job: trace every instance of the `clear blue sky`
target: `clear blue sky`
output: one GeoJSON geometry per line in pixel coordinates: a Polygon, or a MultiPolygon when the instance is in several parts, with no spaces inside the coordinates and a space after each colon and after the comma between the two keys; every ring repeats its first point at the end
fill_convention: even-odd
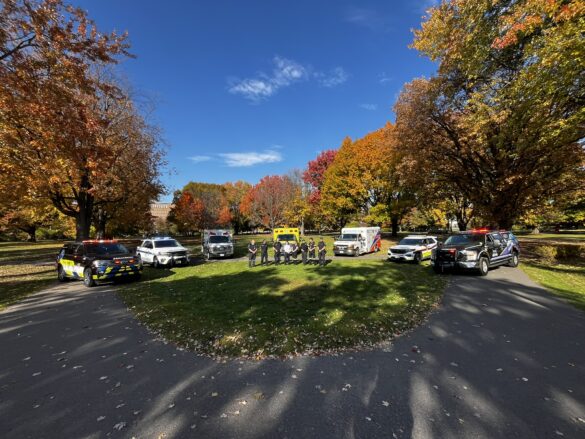
{"type": "Polygon", "coordinates": [[[172,192],[192,180],[219,183],[241,179],[254,183],[264,175],[285,173],[293,168],[303,168],[320,150],[337,148],[346,135],[356,139],[393,119],[392,106],[403,84],[418,76],[430,76],[436,67],[408,46],[412,41],[411,29],[419,27],[422,15],[434,0],[345,1],[341,0],[232,0],[228,1],[132,0],[70,0],[86,10],[102,30],[128,31],[135,59],[125,61],[120,67],[136,89],[157,102],[155,117],[169,146],[168,157],[170,175],[165,175],[164,181],[172,192]]]}

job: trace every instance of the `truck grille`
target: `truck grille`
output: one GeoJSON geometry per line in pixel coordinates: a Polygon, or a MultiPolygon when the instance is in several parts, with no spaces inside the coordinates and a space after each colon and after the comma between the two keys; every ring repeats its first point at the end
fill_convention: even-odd
{"type": "Polygon", "coordinates": [[[391,253],[396,254],[405,254],[410,250],[402,249],[391,249],[391,253]]]}
{"type": "Polygon", "coordinates": [[[455,261],[455,259],[456,253],[452,253],[448,251],[450,250],[439,250],[437,254],[437,258],[438,260],[449,261],[455,261]]]}
{"type": "Polygon", "coordinates": [[[173,255],[176,256],[186,256],[187,254],[187,252],[185,251],[176,251],[178,252],[173,252],[173,255]]]}

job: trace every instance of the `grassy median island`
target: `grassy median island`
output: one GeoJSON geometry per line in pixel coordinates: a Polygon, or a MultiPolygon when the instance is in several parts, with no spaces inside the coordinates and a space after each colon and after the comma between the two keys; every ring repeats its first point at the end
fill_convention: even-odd
{"type": "Polygon", "coordinates": [[[399,334],[418,325],[439,302],[446,283],[444,278],[433,274],[428,266],[389,263],[381,260],[346,259],[333,261],[325,267],[296,265],[259,267],[248,269],[246,262],[220,262],[167,270],[146,269],[141,283],[126,285],[119,293],[139,319],[166,339],[186,348],[211,356],[236,356],[259,357],[304,353],[316,353],[347,348],[358,348],[371,345],[399,334]]]}
{"type": "Polygon", "coordinates": [[[532,279],[546,288],[554,294],[564,299],[579,309],[585,311],[585,263],[579,261],[572,264],[566,263],[550,264],[540,263],[536,261],[524,262],[521,267],[532,279]]]}

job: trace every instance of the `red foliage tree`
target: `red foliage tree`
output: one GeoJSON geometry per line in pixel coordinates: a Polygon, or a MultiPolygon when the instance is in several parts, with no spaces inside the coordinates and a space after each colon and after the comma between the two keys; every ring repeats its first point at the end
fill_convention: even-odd
{"type": "Polygon", "coordinates": [[[273,228],[284,224],[287,206],[293,201],[296,193],[296,186],[288,176],[275,176],[266,176],[246,194],[241,204],[241,209],[244,214],[250,217],[252,221],[267,227],[273,228]]]}
{"type": "Polygon", "coordinates": [[[312,204],[318,204],[320,201],[320,191],[323,184],[325,172],[333,162],[337,153],[337,150],[327,150],[322,152],[313,160],[308,163],[307,168],[303,173],[302,177],[304,182],[310,185],[312,189],[311,195],[309,197],[309,202],[312,204]]]}

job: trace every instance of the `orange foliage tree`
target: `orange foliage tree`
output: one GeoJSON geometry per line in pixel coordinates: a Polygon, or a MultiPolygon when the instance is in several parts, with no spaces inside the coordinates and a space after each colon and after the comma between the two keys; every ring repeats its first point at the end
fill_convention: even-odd
{"type": "MultiPolygon", "coordinates": [[[[122,152],[111,135],[116,116],[109,111],[112,102],[129,102],[128,97],[114,81],[100,74],[106,67],[117,63],[120,56],[128,56],[126,35],[100,33],[84,11],[68,6],[61,0],[4,0],[0,12],[0,172],[6,177],[5,181],[25,196],[32,194],[46,198],[62,213],[76,219],[76,239],[89,238],[90,225],[97,206],[110,199],[111,186],[104,183],[121,177],[118,165],[122,152]]],[[[133,143],[135,139],[125,138],[126,143],[133,143]]],[[[121,131],[117,131],[118,137],[125,134],[121,131]]]]}

